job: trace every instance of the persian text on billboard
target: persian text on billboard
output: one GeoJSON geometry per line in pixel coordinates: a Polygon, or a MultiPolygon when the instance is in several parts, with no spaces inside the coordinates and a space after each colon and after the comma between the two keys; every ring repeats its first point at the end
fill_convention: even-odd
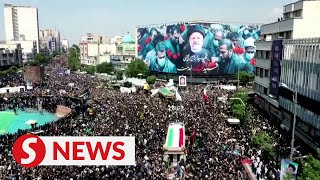
{"type": "Polygon", "coordinates": [[[158,72],[178,74],[207,75],[226,75],[235,74],[239,70],[254,73],[255,69],[255,57],[256,49],[254,43],[259,40],[260,32],[260,26],[238,25],[214,24],[204,23],[206,24],[197,24],[179,23],[181,24],[165,25],[157,27],[138,28],[137,36],[138,42],[138,57],[144,60],[149,67],[150,71],[154,72],[158,72]]]}

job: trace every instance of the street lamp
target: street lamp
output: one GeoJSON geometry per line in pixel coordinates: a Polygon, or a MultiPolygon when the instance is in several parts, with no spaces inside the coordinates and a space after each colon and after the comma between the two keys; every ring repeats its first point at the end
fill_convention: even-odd
{"type": "Polygon", "coordinates": [[[289,88],[286,84],[282,83],[281,82],[280,86],[289,90],[293,92],[293,96],[294,108],[294,116],[292,130],[291,146],[290,153],[290,157],[289,157],[292,162],[292,160],[294,151],[294,147],[295,133],[296,120],[297,108],[297,103],[298,105],[297,98],[297,91],[295,91],[289,88]]]}
{"type": "Polygon", "coordinates": [[[242,104],[242,105],[246,107],[246,105],[241,98],[229,98],[232,100],[240,100],[242,104]]]}

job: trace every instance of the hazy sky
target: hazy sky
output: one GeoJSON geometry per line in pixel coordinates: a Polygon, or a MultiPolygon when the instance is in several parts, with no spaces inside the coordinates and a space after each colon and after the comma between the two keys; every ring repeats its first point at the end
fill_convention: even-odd
{"type": "Polygon", "coordinates": [[[3,4],[8,3],[15,5],[30,5],[38,8],[39,16],[39,25],[40,29],[57,28],[61,33],[62,38],[66,38],[72,43],[78,43],[83,35],[89,32],[96,34],[117,35],[123,35],[128,32],[134,35],[136,25],[142,25],[181,21],[196,20],[209,20],[233,22],[265,23],[275,21],[281,16],[282,10],[282,6],[288,3],[294,2],[298,0],[220,0],[147,0],[69,0],[0,0],[1,4],[0,13],[0,40],[5,40],[4,29],[4,21],[3,4]]]}

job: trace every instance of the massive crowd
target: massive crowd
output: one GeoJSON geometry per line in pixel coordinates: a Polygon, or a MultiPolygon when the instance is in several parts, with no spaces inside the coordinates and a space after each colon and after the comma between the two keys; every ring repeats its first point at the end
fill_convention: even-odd
{"type": "MultiPolygon", "coordinates": [[[[56,105],[60,104],[70,107],[73,111],[71,115],[40,127],[45,136],[136,136],[136,166],[40,166],[33,168],[25,168],[19,165],[13,160],[11,152],[13,143],[17,137],[26,133],[25,129],[13,134],[0,135],[0,179],[67,179],[150,179],[166,179],[167,166],[164,157],[163,145],[165,141],[168,123],[179,121],[185,123],[186,135],[189,136],[196,131],[197,143],[193,143],[187,138],[187,159],[178,163],[176,178],[181,179],[222,179],[239,180],[244,178],[241,160],[244,156],[251,157],[252,148],[250,142],[251,132],[245,128],[229,126],[226,122],[227,107],[214,101],[214,96],[220,96],[224,94],[229,96],[233,94],[224,90],[209,91],[209,101],[205,103],[200,94],[204,87],[200,85],[194,85],[180,91],[183,102],[174,102],[156,97],[147,96],[143,93],[124,94],[110,88],[95,88],[100,85],[101,81],[89,75],[73,73],[67,75],[59,73],[65,66],[65,61],[62,59],[54,61],[46,67],[46,79],[45,83],[34,86],[32,90],[18,93],[0,95],[2,108],[37,108],[37,98],[40,98],[44,109],[54,112],[56,105]],[[89,106],[75,96],[84,92],[89,89],[93,101],[94,117],[90,118],[86,111],[89,106]],[[172,110],[172,105],[179,107],[179,110],[172,110]],[[239,154],[231,153],[235,150],[239,150],[239,154]],[[140,119],[143,112],[144,118],[140,119]],[[64,94],[59,90],[65,90],[64,94]],[[74,83],[71,88],[70,83],[74,83]]],[[[1,78],[1,86],[12,85],[10,86],[24,85],[22,74],[17,74],[1,78]]],[[[269,179],[275,179],[278,167],[268,162],[262,167],[268,167],[261,178],[265,176],[269,179]]],[[[257,121],[264,119],[256,112],[255,117],[257,121]]],[[[274,131],[274,127],[268,126],[267,130],[274,131]]]]}

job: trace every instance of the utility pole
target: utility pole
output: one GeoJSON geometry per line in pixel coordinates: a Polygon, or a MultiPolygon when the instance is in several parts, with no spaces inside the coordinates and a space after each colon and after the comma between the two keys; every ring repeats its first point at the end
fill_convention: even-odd
{"type": "Polygon", "coordinates": [[[293,95],[294,107],[294,116],[292,130],[291,146],[290,155],[290,159],[292,162],[293,158],[294,150],[295,132],[296,121],[297,107],[297,93],[295,90],[293,95]]]}
{"type": "Polygon", "coordinates": [[[98,55],[96,56],[95,65],[95,73],[97,73],[97,69],[98,59],[100,55],[100,39],[99,37],[98,44],[98,55]]]}
{"type": "Polygon", "coordinates": [[[239,74],[240,70],[239,72],[239,65],[238,67],[238,77],[237,88],[239,91],[239,78],[240,80],[239,76],[240,72],[239,74]]]}

